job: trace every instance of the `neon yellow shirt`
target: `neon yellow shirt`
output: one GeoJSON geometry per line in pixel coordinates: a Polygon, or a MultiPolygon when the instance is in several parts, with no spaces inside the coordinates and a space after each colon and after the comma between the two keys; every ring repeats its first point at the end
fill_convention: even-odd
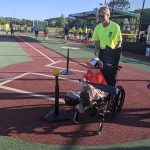
{"type": "Polygon", "coordinates": [[[78,32],[81,33],[83,33],[83,31],[81,27],[79,29],[78,27],[78,32]]]}
{"type": "Polygon", "coordinates": [[[10,26],[8,23],[6,24],[5,24],[4,28],[6,29],[4,30],[9,30],[10,26]]]}
{"type": "Polygon", "coordinates": [[[106,48],[106,44],[107,45],[113,49],[115,49],[116,45],[118,41],[122,41],[122,37],[120,29],[120,26],[114,22],[112,21],[110,21],[109,25],[105,27],[103,27],[102,23],[98,24],[95,29],[93,33],[92,39],[95,41],[99,41],[100,43],[100,47],[101,49],[105,49],[106,48]]]}

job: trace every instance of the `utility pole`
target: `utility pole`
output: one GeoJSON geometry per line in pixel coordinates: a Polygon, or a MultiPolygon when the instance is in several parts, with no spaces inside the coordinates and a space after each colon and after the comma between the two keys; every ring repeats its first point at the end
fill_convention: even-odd
{"type": "Polygon", "coordinates": [[[141,26],[143,18],[143,14],[145,2],[145,0],[143,0],[142,9],[140,13],[140,17],[139,30],[137,37],[137,42],[139,42],[139,36],[141,28],[141,26]]]}
{"type": "Polygon", "coordinates": [[[113,16],[114,9],[115,3],[115,1],[113,0],[112,7],[111,17],[112,16],[113,16]]]}

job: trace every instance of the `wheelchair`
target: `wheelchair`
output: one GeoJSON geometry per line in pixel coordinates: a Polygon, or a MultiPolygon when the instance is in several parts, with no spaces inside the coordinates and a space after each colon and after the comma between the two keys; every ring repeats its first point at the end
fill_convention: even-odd
{"type": "Polygon", "coordinates": [[[150,82],[147,86],[148,89],[150,89],[150,82]]]}
{"type": "Polygon", "coordinates": [[[96,88],[101,90],[107,93],[108,94],[104,97],[100,99],[92,101],[89,100],[89,93],[79,93],[75,93],[71,91],[67,92],[65,99],[65,101],[66,105],[73,106],[74,110],[73,121],[74,123],[78,123],[78,119],[80,114],[85,112],[87,110],[91,110],[93,114],[97,116],[99,119],[96,129],[97,134],[101,133],[105,118],[109,118],[109,119],[113,118],[118,114],[119,114],[122,109],[124,103],[125,97],[125,92],[124,88],[120,85],[116,86],[116,81],[117,73],[122,67],[118,65],[120,57],[121,51],[121,49],[111,50],[113,49],[108,49],[103,52],[103,56],[101,59],[103,63],[103,67],[101,70],[108,84],[108,85],[92,83],[88,82],[88,84],[90,84],[96,88]]]}

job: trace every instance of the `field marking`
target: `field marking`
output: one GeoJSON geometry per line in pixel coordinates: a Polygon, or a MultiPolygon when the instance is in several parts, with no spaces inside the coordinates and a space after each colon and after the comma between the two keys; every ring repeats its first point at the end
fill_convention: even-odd
{"type": "Polygon", "coordinates": [[[29,72],[22,74],[17,76],[13,78],[9,78],[9,79],[5,81],[0,83],[0,87],[1,86],[10,82],[14,80],[18,79],[27,75],[31,73],[29,72]]]}
{"type": "MultiPolygon", "coordinates": [[[[55,97],[51,96],[44,95],[36,93],[23,90],[22,90],[15,88],[4,86],[0,86],[0,89],[3,89],[11,91],[18,93],[24,94],[35,97],[43,98],[43,99],[55,101],[55,97]]],[[[64,103],[64,99],[59,98],[59,101],[63,103],[64,103]]]]}
{"type": "Polygon", "coordinates": [[[50,58],[39,50],[39,49],[36,48],[27,42],[23,40],[23,39],[18,36],[16,37],[18,38],[29,46],[33,49],[35,50],[47,59],[54,63],[55,61],[54,60],[50,58]]]}
{"type": "MultiPolygon", "coordinates": [[[[47,67],[60,69],[65,70],[66,70],[66,68],[53,66],[47,66],[47,67]]],[[[72,71],[85,73],[87,71],[83,71],[74,69],[68,69],[72,71]]]]}
{"type": "Polygon", "coordinates": [[[73,47],[65,46],[60,47],[64,49],[69,49],[74,50],[81,49],[78,47],[73,47]]]}
{"type": "MultiPolygon", "coordinates": [[[[48,77],[52,78],[56,78],[55,77],[54,75],[49,75],[38,73],[32,73],[30,74],[36,75],[48,77]]],[[[63,80],[72,81],[70,82],[75,82],[79,83],[79,81],[74,79],[75,80],[67,78],[60,76],[58,78],[63,80]]]]}
{"type": "Polygon", "coordinates": [[[62,62],[62,60],[58,60],[60,61],[56,61],[50,64],[45,65],[46,67],[56,64],[60,62],[62,62]]]}
{"type": "MultiPolygon", "coordinates": [[[[55,97],[53,96],[49,96],[45,95],[32,92],[27,91],[25,90],[21,90],[19,89],[6,86],[3,85],[6,84],[20,78],[25,76],[28,75],[33,74],[31,75],[36,75],[52,78],[56,78],[54,77],[56,76],[43,74],[41,73],[28,72],[23,74],[22,74],[8,80],[1,83],[0,84],[0,89],[8,90],[14,92],[24,94],[35,97],[38,97],[43,99],[55,101],[55,97]]],[[[78,80],[74,80],[62,77],[59,77],[59,79],[65,80],[73,82],[75,82],[79,83],[79,82],[78,80]]],[[[59,101],[63,103],[65,103],[64,100],[65,99],[59,98],[59,101]]]]}
{"type": "MultiPolygon", "coordinates": [[[[0,83],[0,86],[4,86],[3,85],[13,81],[21,78],[28,75],[32,74],[33,75],[37,75],[51,78],[55,78],[55,76],[53,75],[48,75],[40,73],[28,72],[26,73],[24,73],[15,77],[11,78],[9,78],[9,79],[5,81],[0,83]]],[[[66,80],[73,82],[80,82],[78,80],[74,80],[67,78],[66,78],[59,76],[59,79],[66,80]]]]}
{"type": "MultiPolygon", "coordinates": [[[[87,66],[86,63],[82,63],[71,61],[69,59],[69,63],[70,63],[74,64],[72,63],[83,65],[87,66]]],[[[64,60],[60,60],[55,63],[64,62],[66,63],[68,61],[64,60]]],[[[54,63],[56,62],[49,64],[51,65],[52,64],[56,64],[54,63]]]]}
{"type": "MultiPolygon", "coordinates": [[[[51,65],[61,62],[61,60],[56,62],[52,59],[50,58],[39,50],[27,42],[23,40],[23,39],[18,36],[16,37],[18,38],[24,42],[29,46],[38,52],[46,58],[52,62],[53,63],[45,66],[52,67],[49,65],[51,65]]],[[[83,72],[84,74],[85,71],[76,70],[74,69],[70,69],[70,70],[78,72],[83,72]]],[[[55,68],[66,69],[66,68],[59,67],[55,67],[55,68]]],[[[83,63],[78,63],[81,64],[85,64],[83,63]]],[[[74,63],[76,62],[72,62],[70,63],[74,63]]],[[[54,68],[53,66],[52,68],[54,68]]]]}

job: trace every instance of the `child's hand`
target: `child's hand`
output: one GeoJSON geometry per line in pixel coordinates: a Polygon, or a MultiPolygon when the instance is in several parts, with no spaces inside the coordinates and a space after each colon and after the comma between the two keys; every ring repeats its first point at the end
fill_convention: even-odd
{"type": "Polygon", "coordinates": [[[87,83],[87,80],[84,78],[78,80],[80,81],[78,82],[87,83]]]}

